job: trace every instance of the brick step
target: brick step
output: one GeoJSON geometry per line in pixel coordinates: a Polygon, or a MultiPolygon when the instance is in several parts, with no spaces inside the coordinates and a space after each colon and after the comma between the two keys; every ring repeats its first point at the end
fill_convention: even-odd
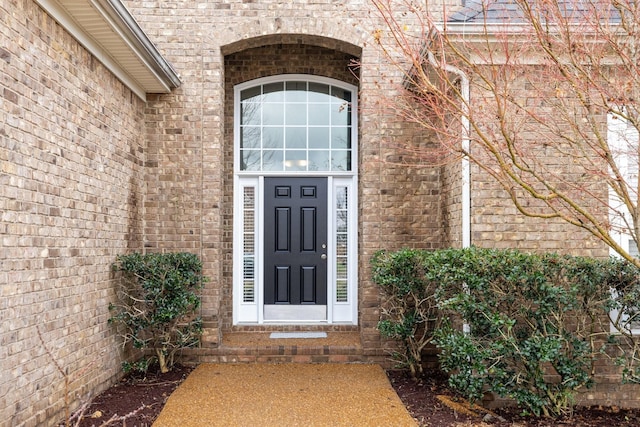
{"type": "Polygon", "coordinates": [[[343,332],[327,331],[327,338],[271,338],[271,331],[261,331],[257,332],[231,332],[223,333],[220,345],[216,348],[202,348],[185,350],[183,357],[184,363],[361,363],[365,360],[360,339],[359,332],[343,332]]]}

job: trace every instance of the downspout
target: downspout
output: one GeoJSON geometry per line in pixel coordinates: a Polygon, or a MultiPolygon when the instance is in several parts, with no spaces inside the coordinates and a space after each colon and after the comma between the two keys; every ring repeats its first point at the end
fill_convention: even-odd
{"type": "MultiPolygon", "coordinates": [[[[470,125],[469,116],[470,86],[468,76],[461,70],[453,66],[439,64],[431,51],[427,51],[429,61],[433,66],[441,69],[446,72],[454,74],[458,76],[460,80],[460,92],[462,100],[461,113],[462,134],[461,147],[463,153],[469,153],[470,143],[470,125]]],[[[464,155],[461,160],[461,222],[461,238],[462,248],[467,248],[471,246],[471,221],[470,162],[468,156],[464,155]]],[[[464,333],[468,335],[471,331],[469,323],[464,321],[462,327],[464,333]]]]}
{"type": "MultiPolygon", "coordinates": [[[[462,99],[462,104],[461,108],[462,112],[461,122],[462,126],[462,133],[461,148],[464,153],[469,153],[470,143],[470,129],[469,112],[470,90],[469,79],[465,73],[456,67],[450,65],[438,63],[434,55],[431,51],[427,51],[428,60],[431,65],[441,69],[446,72],[454,74],[459,77],[460,85],[460,92],[462,99]]],[[[461,241],[463,249],[471,246],[471,219],[470,164],[468,156],[466,155],[461,158],[461,212],[462,216],[461,221],[461,241]]]]}

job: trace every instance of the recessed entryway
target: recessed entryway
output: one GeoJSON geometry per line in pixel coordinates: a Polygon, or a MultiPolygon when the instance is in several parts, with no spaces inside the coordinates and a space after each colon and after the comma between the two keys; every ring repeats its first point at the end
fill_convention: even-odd
{"type": "Polygon", "coordinates": [[[284,323],[288,324],[357,323],[357,164],[356,87],[331,79],[302,75],[286,75],[252,81],[235,87],[234,266],[234,324],[284,323]]]}

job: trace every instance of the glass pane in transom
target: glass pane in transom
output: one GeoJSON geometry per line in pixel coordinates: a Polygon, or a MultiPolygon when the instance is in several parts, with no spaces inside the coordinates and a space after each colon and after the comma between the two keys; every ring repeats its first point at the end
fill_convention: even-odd
{"type": "Polygon", "coordinates": [[[286,136],[285,141],[287,149],[307,149],[307,127],[287,127],[285,133],[286,131],[286,136]]]}
{"type": "Polygon", "coordinates": [[[262,124],[267,126],[274,125],[284,125],[285,119],[284,103],[262,103],[262,124]]]}
{"type": "Polygon", "coordinates": [[[284,150],[263,150],[262,167],[262,171],[283,171],[283,164],[284,150]]]}
{"type": "Polygon", "coordinates": [[[261,144],[261,128],[256,126],[246,126],[241,129],[241,142],[240,149],[249,148],[260,148],[261,144]]]}
{"type": "Polygon", "coordinates": [[[334,126],[345,126],[351,124],[351,111],[348,103],[345,102],[340,104],[331,104],[331,124],[334,126]]]}
{"type": "Polygon", "coordinates": [[[241,125],[260,125],[261,121],[261,104],[254,102],[250,102],[242,102],[241,107],[241,125]]]}
{"type": "Polygon", "coordinates": [[[262,98],[263,102],[280,102],[284,101],[284,82],[279,82],[277,83],[272,83],[263,85],[263,91],[262,89],[263,96],[262,98]]]}
{"type": "Polygon", "coordinates": [[[309,103],[308,106],[308,117],[309,125],[330,125],[330,120],[331,104],[327,103],[309,103]]]}
{"type": "Polygon", "coordinates": [[[330,148],[330,140],[331,142],[330,133],[330,127],[309,127],[309,142],[308,147],[311,149],[326,149],[330,148]]]}
{"type": "Polygon", "coordinates": [[[331,171],[347,171],[351,170],[350,159],[350,151],[344,150],[332,150],[331,167],[331,171]]]}
{"type": "Polygon", "coordinates": [[[262,152],[259,150],[241,150],[240,157],[241,155],[241,169],[248,171],[258,171],[262,170],[261,163],[262,152]]]}
{"type": "Polygon", "coordinates": [[[298,126],[307,124],[307,104],[296,104],[288,103],[285,107],[286,124],[290,126],[298,126]]]}
{"type": "Polygon", "coordinates": [[[241,101],[255,102],[259,102],[260,101],[261,91],[261,86],[257,86],[250,88],[246,89],[241,92],[241,101]]]}
{"type": "Polygon", "coordinates": [[[308,154],[308,162],[309,160],[308,169],[310,171],[325,171],[330,170],[330,152],[327,150],[310,150],[308,154]]]}
{"type": "Polygon", "coordinates": [[[310,102],[330,102],[331,98],[330,93],[330,86],[326,84],[318,83],[309,83],[309,87],[308,100],[310,102]]]}
{"type": "Polygon", "coordinates": [[[306,171],[308,163],[307,160],[307,154],[306,150],[287,150],[285,154],[285,171],[306,171]]]}
{"type": "Polygon", "coordinates": [[[286,82],[285,101],[288,102],[307,102],[307,82],[286,82]]]}
{"type": "Polygon", "coordinates": [[[262,148],[284,148],[284,127],[262,127],[262,148]]]}
{"type": "Polygon", "coordinates": [[[350,148],[350,128],[346,127],[333,127],[331,130],[331,149],[345,149],[350,148]]]}

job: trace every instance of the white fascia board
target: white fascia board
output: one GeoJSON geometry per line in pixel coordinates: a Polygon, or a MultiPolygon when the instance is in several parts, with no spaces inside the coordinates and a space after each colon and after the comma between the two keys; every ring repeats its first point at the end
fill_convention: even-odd
{"type": "MultiPolygon", "coordinates": [[[[461,23],[455,22],[437,27],[439,32],[445,33],[450,43],[460,43],[461,51],[466,52],[470,61],[477,65],[500,65],[507,62],[504,56],[500,56],[499,52],[493,52],[489,62],[482,54],[487,44],[503,43],[507,39],[515,43],[532,43],[532,30],[530,25],[509,23],[502,24],[496,23],[487,24],[477,23],[461,23]]],[[[519,65],[537,65],[545,62],[544,53],[541,49],[539,52],[532,52],[524,58],[517,57],[519,65]]],[[[583,36],[592,37],[590,42],[594,44],[603,43],[610,43],[599,38],[598,33],[591,31],[586,31],[578,24],[570,24],[583,36]]],[[[603,65],[612,65],[619,64],[621,60],[614,54],[604,57],[601,61],[603,65]]],[[[611,24],[611,33],[622,29],[619,24],[611,24]]],[[[621,38],[626,36],[621,33],[621,38]]]]}

